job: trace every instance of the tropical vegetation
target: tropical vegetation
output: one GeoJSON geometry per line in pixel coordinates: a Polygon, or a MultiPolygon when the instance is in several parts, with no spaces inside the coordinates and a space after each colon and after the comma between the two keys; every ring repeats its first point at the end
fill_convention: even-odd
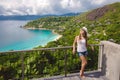
{"type": "MultiPolygon", "coordinates": [[[[59,39],[60,40],[50,42],[45,46],[44,47],[40,46],[35,48],[36,49],[52,47],[56,47],[71,46],[76,35],[79,35],[80,28],[84,27],[84,26],[88,28],[88,43],[91,44],[97,44],[101,41],[103,40],[107,40],[120,44],[120,36],[119,38],[120,32],[120,3],[118,2],[113,4],[107,5],[103,7],[81,14],[77,16],[73,16],[69,17],[68,16],[56,17],[50,17],[42,18],[32,21],[28,22],[24,27],[24,28],[31,29],[47,29],[52,30],[52,31],[61,35],[63,36],[59,39]]],[[[22,69],[21,67],[23,58],[24,56],[24,63],[25,67],[24,69],[25,79],[28,79],[34,77],[41,77],[64,74],[64,68],[65,54],[67,57],[67,73],[70,73],[77,70],[78,72],[80,67],[80,62],[78,56],[76,55],[72,55],[72,49],[60,49],[56,50],[52,49],[54,50],[48,50],[34,51],[22,53],[22,52],[15,53],[5,54],[0,55],[0,79],[5,79],[3,80],[12,79],[17,79],[21,78],[22,74],[22,69]]],[[[92,52],[90,47],[88,47],[89,54],[88,57],[88,61],[89,61],[86,69],[88,70],[92,70],[97,69],[98,47],[93,47],[96,49],[93,51],[92,52]]]]}

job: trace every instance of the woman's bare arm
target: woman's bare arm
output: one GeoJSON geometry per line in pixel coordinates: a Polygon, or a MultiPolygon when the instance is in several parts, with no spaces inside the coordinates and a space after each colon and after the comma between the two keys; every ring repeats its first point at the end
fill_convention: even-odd
{"type": "Polygon", "coordinates": [[[77,36],[76,36],[73,43],[73,54],[75,54],[76,44],[77,40],[77,36]]]}

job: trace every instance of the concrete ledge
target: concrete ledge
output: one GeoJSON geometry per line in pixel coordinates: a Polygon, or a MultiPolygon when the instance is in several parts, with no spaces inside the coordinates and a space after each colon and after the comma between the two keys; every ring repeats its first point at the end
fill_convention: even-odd
{"type": "Polygon", "coordinates": [[[103,75],[104,75],[110,80],[120,80],[120,63],[119,65],[120,59],[120,45],[112,42],[107,41],[103,41],[100,43],[104,45],[102,57],[102,69],[101,70],[103,75]]]}

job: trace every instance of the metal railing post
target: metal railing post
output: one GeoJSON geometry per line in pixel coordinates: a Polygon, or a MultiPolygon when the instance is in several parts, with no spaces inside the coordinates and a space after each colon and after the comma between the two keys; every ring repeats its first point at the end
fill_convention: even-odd
{"type": "MultiPolygon", "coordinates": [[[[65,77],[67,77],[67,53],[65,53],[65,77]]],[[[63,51],[66,52],[68,51],[63,51]]],[[[66,50],[66,49],[65,48],[65,50],[66,50]]]]}
{"type": "Polygon", "coordinates": [[[24,80],[24,53],[25,52],[21,53],[21,59],[22,65],[21,63],[22,71],[22,80],[24,80]]]}
{"type": "Polygon", "coordinates": [[[98,70],[101,70],[102,66],[102,58],[104,46],[103,45],[99,45],[99,49],[98,60],[98,70]]]}

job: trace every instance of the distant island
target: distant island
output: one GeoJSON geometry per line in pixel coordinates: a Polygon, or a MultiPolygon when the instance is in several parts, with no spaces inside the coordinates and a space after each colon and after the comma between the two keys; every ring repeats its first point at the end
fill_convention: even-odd
{"type": "Polygon", "coordinates": [[[54,16],[58,17],[59,16],[64,16],[62,17],[67,16],[75,16],[81,14],[82,12],[78,13],[68,13],[59,15],[55,14],[51,14],[43,15],[9,15],[11,16],[0,15],[0,20],[35,20],[35,19],[47,17],[54,16]]]}

